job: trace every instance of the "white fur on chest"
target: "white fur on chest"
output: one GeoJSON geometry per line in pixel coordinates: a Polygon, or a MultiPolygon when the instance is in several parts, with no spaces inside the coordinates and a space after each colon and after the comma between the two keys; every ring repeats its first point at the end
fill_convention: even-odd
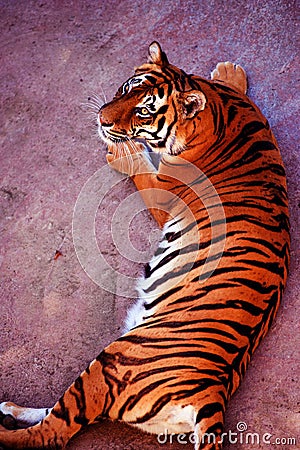
{"type": "Polygon", "coordinates": [[[164,280],[164,277],[174,269],[174,267],[180,265],[180,258],[172,258],[167,262],[162,264],[170,254],[183,246],[183,240],[180,236],[172,242],[168,242],[167,235],[173,233],[178,233],[181,228],[175,219],[166,223],[163,230],[161,240],[158,248],[159,252],[153,256],[149,263],[149,268],[151,271],[151,275],[140,279],[137,285],[137,289],[139,296],[138,300],[135,303],[128,311],[125,323],[125,328],[124,333],[139,325],[152,316],[156,309],[156,307],[151,307],[151,303],[155,301],[160,296],[165,292],[173,287],[177,282],[173,280],[164,282],[159,282],[157,286],[153,288],[158,281],[164,280]]]}

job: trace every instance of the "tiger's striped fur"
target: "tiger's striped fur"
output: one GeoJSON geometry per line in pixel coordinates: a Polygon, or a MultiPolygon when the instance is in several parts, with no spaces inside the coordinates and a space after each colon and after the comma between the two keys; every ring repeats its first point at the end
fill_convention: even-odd
{"type": "Polygon", "coordinates": [[[8,448],[62,448],[79,429],[101,418],[121,420],[153,433],[194,431],[198,439],[195,449],[220,449],[226,404],[239,385],[254,351],[269,329],[278,308],[286,280],[289,257],[289,225],[285,173],[277,145],[267,121],[255,105],[245,95],[246,79],[243,69],[228,63],[218,65],[211,81],[187,74],[169,63],[158,43],[149,46],[150,62],[137,68],[135,75],[122,86],[112,101],[101,108],[98,115],[100,133],[108,145],[108,161],[114,168],[131,176],[150,210],[162,229],[162,238],[154,257],[146,267],[145,276],[139,285],[140,301],[133,308],[128,321],[129,330],[104,350],[77,379],[51,410],[29,410],[5,403],[1,405],[2,417],[14,416],[18,423],[29,428],[12,431],[0,430],[0,443],[8,448]],[[163,154],[157,172],[145,152],[145,144],[152,150],[163,154]],[[215,435],[215,443],[208,438],[210,434],[215,435]]]}

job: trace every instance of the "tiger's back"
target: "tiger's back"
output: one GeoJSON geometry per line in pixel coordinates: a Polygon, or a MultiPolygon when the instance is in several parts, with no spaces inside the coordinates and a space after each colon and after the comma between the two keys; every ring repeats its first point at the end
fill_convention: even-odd
{"type": "Polygon", "coordinates": [[[289,226],[285,174],[277,144],[266,120],[258,109],[243,93],[245,78],[233,65],[221,65],[212,82],[186,73],[170,64],[157,43],[150,45],[151,62],[138,68],[135,75],[122,86],[113,101],[101,108],[98,115],[100,134],[108,145],[108,160],[113,168],[130,174],[150,210],[163,230],[159,247],[145,270],[145,276],[138,286],[140,299],[129,314],[128,332],[110,345],[98,356],[68,390],[42,422],[17,432],[0,432],[0,442],[15,448],[46,448],[45,442],[54,442],[58,448],[83,426],[100,417],[122,420],[153,433],[177,433],[194,431],[196,438],[195,448],[221,449],[226,403],[239,385],[254,351],[269,328],[278,308],[286,280],[289,257],[289,226]],[[157,172],[144,152],[141,142],[163,155],[157,172]],[[227,75],[219,73],[226,67],[227,75]]]}

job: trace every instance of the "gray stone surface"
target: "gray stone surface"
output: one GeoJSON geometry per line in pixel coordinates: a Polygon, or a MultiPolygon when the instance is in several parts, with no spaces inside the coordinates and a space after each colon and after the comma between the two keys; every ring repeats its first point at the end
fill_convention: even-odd
{"type": "MultiPolygon", "coordinates": [[[[249,76],[249,94],[268,118],[280,145],[287,172],[290,202],[292,241],[290,277],[281,308],[271,331],[256,353],[241,387],[228,407],[226,427],[235,432],[237,422],[247,422],[248,430],[259,434],[270,433],[276,438],[296,437],[299,430],[299,235],[299,137],[297,119],[299,108],[299,61],[297,57],[296,1],[270,0],[241,2],[233,0],[173,1],[47,1],[6,1],[0,0],[1,59],[0,94],[1,98],[0,127],[0,274],[1,278],[0,327],[0,400],[11,400],[27,406],[51,406],[73,380],[100,351],[107,344],[119,335],[128,300],[120,296],[118,281],[114,293],[105,292],[87,276],[78,262],[72,240],[72,218],[75,202],[84,184],[97,170],[105,165],[105,149],[96,136],[93,120],[88,117],[82,105],[94,91],[110,99],[119,85],[132,74],[132,68],[145,60],[148,44],[155,39],[160,41],[170,60],[187,71],[207,76],[218,61],[231,60],[244,66],[249,76]],[[54,260],[55,253],[59,248],[63,255],[54,260]]],[[[102,449],[127,450],[142,447],[147,450],[160,448],[155,438],[121,424],[104,422],[90,428],[71,441],[68,448],[75,450],[102,449]]],[[[114,209],[120,201],[135,190],[128,181],[104,199],[97,226],[97,237],[103,253],[117,270],[136,277],[142,270],[140,265],[126,263],[112,243],[107,227],[114,209]]],[[[156,228],[147,213],[142,213],[133,221],[131,233],[138,248],[149,247],[149,230],[156,228]]],[[[226,450],[271,448],[263,443],[252,445],[240,442],[225,445],[226,450]]],[[[162,445],[164,449],[193,448],[179,443],[162,445]]],[[[274,448],[297,448],[280,444],[274,448]]]]}

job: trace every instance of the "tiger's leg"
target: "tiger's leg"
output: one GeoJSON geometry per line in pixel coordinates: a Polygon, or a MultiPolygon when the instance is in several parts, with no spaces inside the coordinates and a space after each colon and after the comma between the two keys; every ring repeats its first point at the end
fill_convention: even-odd
{"type": "MultiPolygon", "coordinates": [[[[161,443],[162,436],[170,435],[180,435],[193,432],[189,437],[189,442],[194,444],[194,450],[221,450],[223,442],[224,416],[226,399],[225,388],[220,384],[219,389],[215,389],[212,385],[214,381],[209,379],[199,379],[198,391],[203,389],[203,392],[191,395],[190,389],[186,389],[186,399],[183,393],[185,385],[190,385],[194,374],[190,373],[185,376],[184,371],[178,374],[175,383],[173,377],[168,388],[168,377],[172,372],[172,366],[168,375],[164,371],[156,377],[156,384],[152,383],[151,395],[145,386],[141,391],[146,392],[144,402],[143,410],[136,414],[134,408],[130,409],[140,396],[138,391],[135,395],[128,395],[133,393],[127,392],[129,401],[125,403],[128,411],[124,411],[123,407],[122,419],[126,422],[130,423],[145,431],[156,434],[159,443],[161,443]],[[141,421],[141,416],[146,416],[147,413],[150,420],[146,421],[141,421]],[[160,409],[160,405],[163,403],[167,397],[169,401],[160,409]],[[156,408],[156,416],[148,412],[156,408]],[[136,423],[133,421],[137,414],[139,420],[136,423]],[[179,392],[174,391],[174,386],[178,386],[179,392]]],[[[143,402],[142,397],[139,402],[143,402]]]]}
{"type": "Polygon", "coordinates": [[[194,449],[217,450],[222,449],[218,439],[222,432],[226,399],[226,390],[222,383],[215,375],[197,376],[197,371],[191,362],[176,360],[175,364],[168,362],[164,368],[161,360],[156,349],[142,344],[132,344],[132,337],[136,338],[134,330],[108,346],[74,382],[44,419],[37,424],[28,428],[15,430],[0,430],[0,444],[12,449],[61,448],[83,427],[102,417],[128,422],[141,428],[156,433],[155,429],[151,429],[151,422],[160,426],[165,423],[167,429],[175,423],[177,433],[181,431],[182,422],[190,422],[190,432],[195,424],[196,437],[194,449]],[[177,414],[187,407],[185,417],[177,414]],[[217,436],[212,447],[211,433],[217,436]],[[196,392],[191,396],[191,380],[196,392]],[[174,418],[173,410],[177,411],[174,418]]]}
{"type": "MultiPolygon", "coordinates": [[[[92,362],[88,368],[82,373],[50,411],[40,422],[35,425],[23,429],[11,430],[0,428],[0,443],[6,448],[14,449],[63,448],[73,435],[77,433],[82,427],[95,421],[96,418],[102,414],[107,400],[109,388],[105,381],[101,357],[92,362]]],[[[5,416],[2,422],[5,422],[5,416]]]]}
{"type": "MultiPolygon", "coordinates": [[[[225,411],[227,400],[227,394],[225,386],[221,383],[215,380],[215,386],[213,386],[214,380],[206,379],[203,383],[203,392],[190,397],[190,406],[192,406],[194,411],[194,432],[190,440],[194,445],[195,450],[222,450],[225,411]]],[[[199,384],[201,385],[201,379],[199,384]]]]}
{"type": "MultiPolygon", "coordinates": [[[[142,151],[131,153],[127,153],[127,156],[119,157],[110,147],[106,157],[109,164],[114,170],[124,173],[130,176],[135,184],[145,204],[161,228],[169,218],[169,214],[158,205],[167,203],[163,197],[165,189],[161,187],[157,179],[157,171],[148,154],[144,151],[144,147],[140,144],[135,143],[134,149],[138,148],[142,151]]],[[[132,150],[131,146],[128,150],[128,152],[132,150]]]]}
{"type": "Polygon", "coordinates": [[[216,81],[220,81],[225,83],[232,87],[243,94],[246,94],[247,90],[247,78],[245,70],[239,65],[236,65],[232,63],[227,61],[228,62],[222,62],[218,63],[216,67],[211,74],[211,79],[216,81]]]}

